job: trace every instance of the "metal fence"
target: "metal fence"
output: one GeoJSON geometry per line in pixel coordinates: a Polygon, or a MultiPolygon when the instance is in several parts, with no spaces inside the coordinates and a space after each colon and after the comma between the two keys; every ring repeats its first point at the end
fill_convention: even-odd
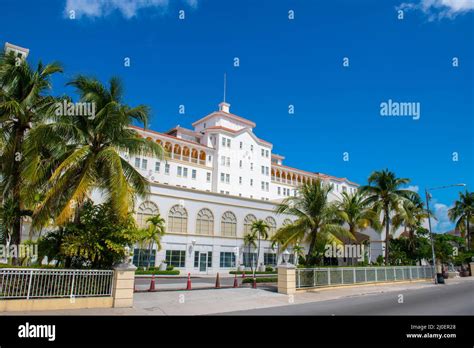
{"type": "Polygon", "coordinates": [[[296,288],[318,287],[340,285],[348,285],[362,283],[382,282],[433,278],[433,266],[397,266],[392,267],[354,267],[320,268],[296,268],[296,288]]]}
{"type": "Polygon", "coordinates": [[[114,274],[112,270],[75,270],[33,269],[0,269],[0,299],[21,299],[44,298],[81,297],[112,296],[113,278],[114,274]]]}

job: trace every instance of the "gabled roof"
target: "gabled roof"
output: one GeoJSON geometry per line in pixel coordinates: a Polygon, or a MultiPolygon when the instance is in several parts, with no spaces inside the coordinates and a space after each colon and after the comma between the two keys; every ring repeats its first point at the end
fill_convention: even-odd
{"type": "Polygon", "coordinates": [[[248,126],[252,128],[256,127],[256,125],[254,122],[234,114],[225,112],[223,111],[215,111],[210,114],[198,120],[193,123],[192,124],[193,128],[196,125],[201,123],[211,118],[216,117],[222,117],[237,121],[247,125],[248,126]]]}
{"type": "Polygon", "coordinates": [[[236,135],[246,132],[248,132],[251,136],[256,142],[262,143],[271,147],[274,145],[270,143],[259,138],[248,128],[243,128],[239,130],[234,130],[226,127],[220,126],[213,126],[203,129],[204,132],[216,130],[220,130],[236,135]]]}

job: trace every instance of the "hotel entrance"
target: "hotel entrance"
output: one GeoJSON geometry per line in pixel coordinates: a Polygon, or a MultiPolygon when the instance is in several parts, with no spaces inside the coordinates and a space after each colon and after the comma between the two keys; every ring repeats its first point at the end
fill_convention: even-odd
{"type": "Polygon", "coordinates": [[[194,267],[199,273],[203,274],[207,274],[210,267],[212,267],[212,252],[209,252],[195,251],[194,256],[194,267]]]}

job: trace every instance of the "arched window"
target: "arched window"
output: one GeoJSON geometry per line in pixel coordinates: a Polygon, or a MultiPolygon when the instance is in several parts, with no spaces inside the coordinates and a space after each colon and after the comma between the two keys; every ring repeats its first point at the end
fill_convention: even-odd
{"type": "Polygon", "coordinates": [[[293,223],[292,220],[288,219],[286,219],[284,220],[282,225],[285,226],[293,223]]]}
{"type": "Polygon", "coordinates": [[[251,233],[251,231],[252,223],[256,221],[257,220],[255,216],[251,214],[249,214],[245,217],[244,222],[244,235],[251,233]]]}
{"type": "Polygon", "coordinates": [[[150,201],[146,201],[142,203],[141,203],[137,211],[137,216],[136,220],[139,227],[145,227],[147,223],[147,219],[151,217],[156,216],[159,212],[158,206],[154,203],[150,201]]]}
{"type": "Polygon", "coordinates": [[[267,224],[269,227],[268,232],[268,236],[270,237],[274,235],[276,231],[276,226],[277,228],[276,222],[274,218],[269,216],[265,220],[267,224]]]}
{"type": "Polygon", "coordinates": [[[208,209],[204,208],[199,211],[197,215],[196,226],[196,233],[198,234],[211,235],[213,234],[214,226],[214,218],[212,212],[208,209]]]}
{"type": "Polygon", "coordinates": [[[221,224],[221,235],[224,236],[228,236],[235,237],[236,235],[236,230],[237,220],[235,214],[229,211],[227,211],[222,215],[221,224]]]}
{"type": "Polygon", "coordinates": [[[168,217],[168,228],[169,232],[182,233],[187,233],[187,223],[188,215],[186,210],[183,206],[175,205],[170,209],[168,217]]]}

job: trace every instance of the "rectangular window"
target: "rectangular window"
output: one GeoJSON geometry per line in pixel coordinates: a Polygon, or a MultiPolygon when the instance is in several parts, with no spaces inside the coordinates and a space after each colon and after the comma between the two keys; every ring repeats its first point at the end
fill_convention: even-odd
{"type": "Polygon", "coordinates": [[[242,160],[240,160],[239,163],[239,168],[242,168],[242,160]]]}
{"type": "Polygon", "coordinates": [[[347,191],[347,187],[343,186],[342,187],[342,191],[345,192],[347,191]]]}
{"type": "Polygon", "coordinates": [[[147,169],[147,159],[142,159],[142,169],[145,170],[147,169]]]}
{"type": "Polygon", "coordinates": [[[206,254],[208,254],[207,257],[207,267],[212,267],[212,252],[210,251],[206,254]]]}
{"type": "Polygon", "coordinates": [[[222,146],[225,146],[226,144],[226,138],[224,137],[222,137],[222,146]]]}
{"type": "Polygon", "coordinates": [[[183,177],[187,178],[188,172],[188,168],[184,167],[183,170],[183,177]]]}
{"type": "Polygon", "coordinates": [[[140,166],[140,158],[135,158],[135,167],[139,168],[140,166]]]}
{"type": "Polygon", "coordinates": [[[211,173],[209,172],[207,172],[206,177],[207,182],[210,182],[211,180],[211,173]]]}
{"type": "Polygon", "coordinates": [[[199,267],[199,251],[195,251],[194,256],[194,267],[197,268],[199,267]]]}
{"type": "Polygon", "coordinates": [[[243,147],[243,143],[241,141],[240,143],[240,149],[244,148],[243,147]]]}
{"type": "Polygon", "coordinates": [[[268,159],[269,155],[269,150],[266,150],[266,156],[268,159]]]}
{"type": "Polygon", "coordinates": [[[242,184],[242,177],[239,177],[239,184],[242,184]]]}
{"type": "Polygon", "coordinates": [[[227,138],[227,147],[229,147],[230,149],[231,145],[231,139],[227,138]]]}
{"type": "Polygon", "coordinates": [[[230,174],[226,174],[226,183],[229,184],[230,182],[230,174]]]}
{"type": "Polygon", "coordinates": [[[237,266],[235,260],[236,262],[235,254],[232,252],[220,252],[220,267],[223,268],[229,268],[237,266]]]}
{"type": "Polygon", "coordinates": [[[261,189],[264,190],[265,190],[265,184],[262,180],[261,185],[261,189]]]}
{"type": "Polygon", "coordinates": [[[265,188],[268,193],[269,190],[269,184],[267,181],[265,184],[265,188]]]}
{"type": "Polygon", "coordinates": [[[253,186],[253,179],[250,179],[250,186],[253,186]]]}
{"type": "Polygon", "coordinates": [[[166,263],[175,267],[185,267],[185,261],[186,251],[182,250],[167,250],[166,253],[166,263]]]}
{"type": "Polygon", "coordinates": [[[251,267],[251,263],[253,267],[257,266],[257,254],[255,253],[250,253],[244,252],[243,255],[243,262],[245,267],[251,267]]]}
{"type": "Polygon", "coordinates": [[[253,170],[253,163],[250,163],[250,170],[254,171],[253,170]]]}
{"type": "Polygon", "coordinates": [[[279,186],[277,189],[278,195],[282,194],[281,193],[281,189],[279,186]]]}
{"type": "Polygon", "coordinates": [[[165,174],[169,175],[170,171],[170,166],[167,162],[165,165],[165,174]]]}
{"type": "Polygon", "coordinates": [[[197,172],[194,168],[192,171],[192,179],[196,179],[197,173],[197,172]]]}
{"type": "Polygon", "coordinates": [[[265,166],[261,166],[261,174],[263,174],[264,176],[265,172],[265,166]]]}
{"type": "Polygon", "coordinates": [[[223,173],[221,173],[220,178],[221,182],[223,183],[225,180],[225,174],[223,173]]]}
{"type": "Polygon", "coordinates": [[[265,173],[268,177],[269,175],[269,167],[266,167],[266,172],[265,173]]]}
{"type": "Polygon", "coordinates": [[[263,157],[265,153],[265,150],[263,149],[261,149],[261,156],[263,157]]]}
{"type": "Polygon", "coordinates": [[[226,166],[229,167],[230,167],[230,157],[227,157],[226,160],[226,166]]]}
{"type": "Polygon", "coordinates": [[[276,254],[274,253],[264,253],[264,265],[275,266],[276,264],[276,254]]]}
{"type": "Polygon", "coordinates": [[[253,145],[250,146],[252,147],[250,147],[252,152],[253,152],[253,148],[254,150],[253,145]]]}
{"type": "Polygon", "coordinates": [[[147,249],[134,249],[133,260],[133,264],[138,267],[146,267],[148,264],[148,260],[150,266],[154,267],[155,265],[156,250],[154,249],[153,248],[150,256],[150,251],[147,249]]]}
{"type": "Polygon", "coordinates": [[[160,162],[155,162],[155,172],[159,172],[160,170],[160,162]]]}
{"type": "Polygon", "coordinates": [[[224,166],[225,166],[226,159],[225,156],[221,156],[221,165],[224,166]]]}
{"type": "Polygon", "coordinates": [[[181,177],[182,175],[182,168],[183,167],[179,166],[177,168],[177,176],[181,177]]]}

